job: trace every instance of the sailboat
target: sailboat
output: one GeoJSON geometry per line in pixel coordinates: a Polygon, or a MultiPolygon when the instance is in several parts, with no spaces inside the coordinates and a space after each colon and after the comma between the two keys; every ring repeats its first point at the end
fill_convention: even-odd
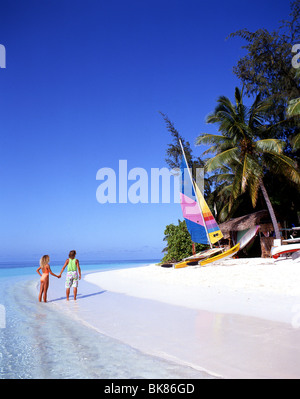
{"type": "Polygon", "coordinates": [[[289,254],[295,252],[300,252],[300,244],[298,243],[294,243],[296,244],[289,244],[281,245],[277,247],[272,247],[271,252],[271,254],[274,259],[278,259],[279,257],[280,256],[284,254],[289,254]]]}
{"type": "Polygon", "coordinates": [[[199,264],[202,266],[212,262],[232,256],[238,252],[240,248],[240,243],[238,243],[233,247],[227,250],[223,247],[213,248],[213,244],[222,239],[223,235],[204,198],[200,190],[192,177],[190,169],[188,165],[186,157],[181,140],[179,141],[183,155],[180,169],[181,171],[181,184],[180,201],[183,214],[189,232],[193,242],[209,245],[210,248],[174,264],[174,268],[180,268],[188,266],[192,264],[199,264]]]}

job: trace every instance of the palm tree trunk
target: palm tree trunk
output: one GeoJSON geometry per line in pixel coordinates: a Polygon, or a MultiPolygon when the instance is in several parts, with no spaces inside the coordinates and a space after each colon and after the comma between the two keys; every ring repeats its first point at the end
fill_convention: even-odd
{"type": "Polygon", "coordinates": [[[280,235],[279,227],[277,221],[272,205],[265,187],[262,179],[260,177],[259,182],[259,184],[265,200],[271,219],[274,229],[275,233],[276,240],[281,238],[280,235]]]}

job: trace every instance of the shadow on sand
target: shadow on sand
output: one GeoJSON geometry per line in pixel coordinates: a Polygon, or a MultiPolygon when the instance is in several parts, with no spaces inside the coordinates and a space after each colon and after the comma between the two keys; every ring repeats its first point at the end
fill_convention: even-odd
{"type": "MultiPolygon", "coordinates": [[[[89,294],[83,295],[79,293],[77,295],[77,300],[79,300],[90,297],[102,294],[106,292],[106,290],[103,290],[101,291],[89,294]]],[[[65,296],[58,298],[48,301],[49,302],[54,302],[64,300],[66,300],[66,296],[65,296]]],[[[70,294],[70,299],[74,296],[70,294]]]]}

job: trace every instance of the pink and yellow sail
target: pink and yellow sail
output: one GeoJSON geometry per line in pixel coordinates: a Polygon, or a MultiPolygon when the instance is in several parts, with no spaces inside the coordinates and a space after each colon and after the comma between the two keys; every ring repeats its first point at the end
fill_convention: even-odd
{"type": "Polygon", "coordinates": [[[182,147],[183,155],[181,166],[181,187],[180,198],[181,206],[188,230],[191,236],[192,241],[196,243],[209,244],[210,246],[221,239],[223,235],[216,222],[201,192],[192,179],[187,163],[183,148],[182,147]]]}

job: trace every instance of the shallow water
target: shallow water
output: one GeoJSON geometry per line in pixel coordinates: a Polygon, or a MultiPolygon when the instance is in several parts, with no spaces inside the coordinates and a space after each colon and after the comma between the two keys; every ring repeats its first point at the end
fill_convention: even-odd
{"type": "Polygon", "coordinates": [[[5,328],[0,328],[0,378],[7,379],[55,378],[59,379],[74,378],[127,379],[176,378],[213,378],[209,374],[184,366],[142,353],[121,342],[100,333],[59,311],[54,303],[39,303],[34,295],[37,282],[30,273],[25,277],[16,277],[8,276],[9,272],[5,277],[0,278],[0,302],[5,309],[5,328]]]}

